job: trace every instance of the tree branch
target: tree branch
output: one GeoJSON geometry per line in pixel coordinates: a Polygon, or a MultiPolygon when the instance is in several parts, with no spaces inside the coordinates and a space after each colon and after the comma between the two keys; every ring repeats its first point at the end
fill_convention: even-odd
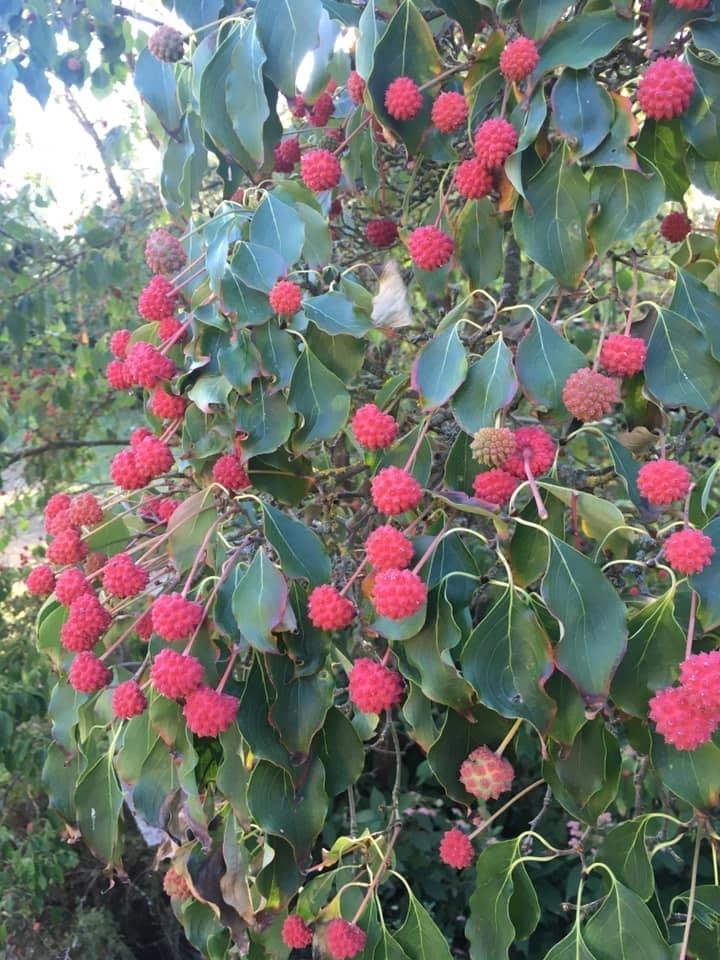
{"type": "Polygon", "coordinates": [[[103,143],[93,125],[76,100],[69,89],[66,89],[65,94],[66,101],[72,113],[85,131],[95,144],[103,165],[109,185],[117,200],[121,204],[125,201],[106,155],[103,143]]]}
{"type": "Polygon", "coordinates": [[[27,448],[13,453],[6,453],[0,452],[2,470],[24,459],[61,449],[78,449],[86,447],[109,446],[125,446],[130,441],[117,439],[107,440],[61,440],[34,447],[27,448]]]}

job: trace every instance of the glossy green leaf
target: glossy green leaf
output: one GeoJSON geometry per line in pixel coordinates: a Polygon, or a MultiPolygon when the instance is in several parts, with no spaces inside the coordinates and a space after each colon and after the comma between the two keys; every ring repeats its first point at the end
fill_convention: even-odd
{"type": "Polygon", "coordinates": [[[523,0],[520,10],[520,16],[524,34],[535,39],[540,39],[555,25],[567,8],[567,0],[523,0]]]}
{"type": "Polygon", "coordinates": [[[313,738],[323,725],[326,715],[332,704],[334,681],[331,671],[324,669],[310,676],[297,676],[292,661],[286,657],[271,657],[266,661],[269,675],[275,689],[275,699],[268,714],[268,720],[277,731],[281,741],[296,762],[308,756],[313,738]]]}
{"type": "Polygon", "coordinates": [[[285,275],[287,264],[279,251],[271,247],[257,243],[241,242],[237,246],[230,265],[233,273],[241,281],[254,290],[268,293],[274,285],[277,279],[285,275]]]}
{"type": "Polygon", "coordinates": [[[246,149],[236,133],[233,121],[229,113],[225,93],[236,48],[241,42],[241,34],[244,28],[239,24],[234,24],[225,34],[223,39],[202,70],[199,86],[199,103],[203,124],[207,133],[222,154],[235,160],[245,170],[256,170],[257,164],[246,149]]]}
{"type": "Polygon", "coordinates": [[[614,107],[611,99],[604,87],[597,83],[589,71],[565,69],[552,89],[551,99],[554,121],[561,135],[566,139],[573,154],[580,159],[598,147],[609,133],[614,114],[614,107]]]}
{"type": "Polygon", "coordinates": [[[461,658],[464,676],[471,683],[486,706],[509,718],[521,717],[530,721],[541,731],[548,730],[557,707],[543,688],[554,668],[550,640],[530,606],[519,592],[508,587],[473,631],[463,649],[461,658]]]}
{"type": "Polygon", "coordinates": [[[141,97],[152,109],[167,132],[172,134],[180,130],[182,117],[177,92],[177,87],[174,68],[171,64],[160,61],[151,54],[149,50],[145,48],[138,58],[134,73],[134,83],[141,97]]]}
{"type": "Polygon", "coordinates": [[[598,210],[590,225],[590,234],[598,255],[602,256],[615,243],[632,240],[642,224],[655,216],[658,209],[665,199],[665,188],[661,176],[655,170],[649,173],[637,172],[619,167],[602,166],[594,168],[590,182],[592,199],[598,210]]]}
{"type": "Polygon", "coordinates": [[[365,758],[363,746],[353,725],[339,709],[332,707],[327,713],[323,727],[317,734],[313,746],[326,770],[325,788],[330,798],[339,795],[358,779],[363,769],[365,758]]]}
{"type": "Polygon", "coordinates": [[[569,747],[550,740],[548,758],[542,765],[543,775],[558,802],[576,819],[592,825],[616,797],[620,780],[621,766],[621,755],[617,740],[606,728],[602,719],[596,717],[584,724],[569,747]]]}
{"type": "Polygon", "coordinates": [[[601,907],[591,917],[584,929],[584,937],[587,945],[598,960],[617,960],[621,958],[632,958],[641,955],[646,960],[671,960],[671,949],[661,934],[656,921],[648,907],[637,894],[613,879],[611,890],[601,907]]]}
{"type": "Polygon", "coordinates": [[[318,536],[304,523],[295,519],[286,512],[264,503],[264,527],[266,537],[277,553],[285,573],[288,577],[298,577],[307,580],[312,587],[329,581],[331,569],[330,561],[318,536]]]}
{"type": "Polygon", "coordinates": [[[270,109],[263,84],[263,66],[266,61],[266,55],[257,35],[257,22],[248,20],[240,25],[236,41],[233,46],[225,82],[225,99],[229,118],[239,141],[259,167],[265,160],[264,125],[270,114],[270,109]]]}
{"type": "Polygon", "coordinates": [[[504,342],[502,337],[498,337],[481,358],[470,366],[466,379],[452,398],[452,409],[458,423],[468,434],[473,434],[481,428],[494,425],[496,414],[510,405],[516,393],[518,384],[513,364],[512,354],[504,342]]]}
{"type": "Polygon", "coordinates": [[[445,938],[426,909],[414,896],[410,896],[406,916],[401,928],[394,934],[395,938],[405,951],[405,955],[411,960],[451,960],[451,955],[449,947],[445,938]]]}
{"type": "Polygon", "coordinates": [[[713,15],[711,10],[703,9],[690,10],[676,7],[670,4],[669,0],[654,0],[651,14],[648,24],[648,43],[650,48],[656,50],[664,50],[686,23],[713,15]]]}
{"type": "Polygon", "coordinates": [[[646,834],[651,822],[648,816],[634,818],[614,826],[604,838],[598,850],[596,859],[604,863],[611,869],[618,880],[646,901],[651,897],[655,887],[654,875],[646,844],[646,834]]]}
{"type": "Polygon", "coordinates": [[[269,561],[262,547],[256,553],[250,566],[238,583],[233,594],[232,608],[242,635],[252,647],[262,652],[275,653],[277,645],[273,630],[281,629],[290,622],[294,624],[294,617],[288,606],[288,590],[286,580],[274,564],[269,561]]]}
{"type": "Polygon", "coordinates": [[[255,820],[265,832],[283,838],[291,844],[298,859],[304,859],[324,825],[328,807],[328,800],[324,786],[325,775],[322,763],[318,759],[309,762],[299,787],[295,788],[290,777],[283,769],[261,759],[253,771],[248,788],[248,804],[255,820]]]}
{"type": "Polygon", "coordinates": [[[378,41],[384,29],[385,25],[377,16],[375,0],[368,0],[360,16],[358,26],[358,36],[356,48],[356,68],[361,77],[367,81],[372,71],[378,41]]]}
{"type": "Polygon", "coordinates": [[[577,923],[572,931],[561,941],[552,947],[545,956],[543,960],[597,960],[597,958],[591,953],[586,944],[579,925],[577,923]]]}
{"type": "Polygon", "coordinates": [[[263,382],[255,381],[248,399],[241,398],[235,409],[235,426],[248,436],[243,442],[243,453],[247,458],[272,453],[285,443],[294,427],[296,420],[288,405],[285,395],[280,392],[272,392],[263,382]]]}
{"type": "Polygon", "coordinates": [[[532,76],[538,77],[559,65],[579,69],[587,67],[594,61],[607,55],[623,40],[631,36],[634,25],[632,19],[618,17],[611,9],[594,12],[586,12],[575,16],[558,26],[547,39],[540,50],[540,61],[532,76]]]}
{"type": "Polygon", "coordinates": [[[586,365],[586,357],[562,336],[541,316],[537,315],[534,319],[531,327],[519,345],[516,358],[517,374],[522,388],[534,404],[541,406],[558,416],[567,416],[562,399],[563,386],[570,374],[586,365]]]}
{"type": "Polygon", "coordinates": [[[355,337],[364,337],[371,327],[369,320],[354,308],[353,304],[344,296],[337,292],[332,291],[325,294],[306,299],[303,303],[303,309],[308,319],[313,321],[321,330],[332,336],[345,334],[355,337]]]}
{"type": "Polygon", "coordinates": [[[348,417],[350,408],[350,397],[342,381],[324,366],[307,347],[300,356],[293,372],[288,399],[289,407],[303,417],[302,425],[293,433],[292,446],[296,452],[303,452],[315,442],[333,437],[344,425],[348,417]]]}
{"type": "Polygon", "coordinates": [[[697,56],[692,50],[688,50],[687,57],[695,78],[695,89],[689,108],[680,116],[680,124],[687,140],[703,159],[711,161],[720,160],[720,67],[697,56]]]}
{"type": "Polygon", "coordinates": [[[651,758],[652,763],[662,782],[671,792],[697,809],[708,811],[716,807],[720,801],[720,750],[712,741],[701,745],[694,750],[678,750],[665,741],[662,736],[655,734],[653,738],[651,758]]]}
{"type": "Polygon", "coordinates": [[[626,647],[627,630],[625,620],[625,606],[600,570],[589,558],[554,536],[549,534],[550,553],[547,571],[542,582],[542,595],[546,604],[560,624],[561,638],[556,647],[556,660],[558,668],[571,678],[590,704],[604,702],[612,678],[626,647]]]}
{"type": "Polygon", "coordinates": [[[702,572],[691,577],[690,581],[691,585],[697,592],[700,599],[699,618],[702,625],[706,631],[717,628],[720,624],[720,518],[715,518],[702,530],[712,540],[715,550],[710,563],[702,572]]]}
{"type": "Polygon", "coordinates": [[[477,200],[468,201],[458,217],[455,232],[455,253],[461,268],[475,289],[490,287],[502,272],[504,262],[502,225],[493,204],[487,197],[477,200]]]}
{"type": "Polygon", "coordinates": [[[296,75],[303,58],[318,45],[318,28],[322,7],[319,0],[258,0],[255,16],[258,37],[267,55],[266,73],[285,96],[294,96],[296,92],[296,75]]]}
{"type": "Polygon", "coordinates": [[[255,756],[268,761],[273,765],[283,767],[287,770],[301,770],[296,765],[293,769],[286,749],[280,741],[276,731],[268,722],[268,714],[274,699],[274,689],[263,668],[263,660],[257,654],[252,662],[241,698],[237,717],[237,721],[241,734],[255,756]]]}
{"type": "Polygon", "coordinates": [[[720,358],[720,325],[717,321],[720,311],[720,297],[709,289],[703,282],[686,270],[677,269],[675,286],[670,304],[671,310],[688,321],[706,336],[715,358],[720,358]]]}
{"type": "Polygon", "coordinates": [[[240,329],[227,347],[218,351],[217,359],[221,371],[226,380],[241,394],[246,393],[251,389],[252,382],[261,375],[262,359],[248,332],[240,329]]]}
{"type": "Polygon", "coordinates": [[[458,334],[457,325],[453,325],[440,332],[422,348],[413,364],[411,378],[411,388],[418,392],[422,406],[427,410],[442,406],[457,390],[465,379],[468,367],[467,354],[458,334]]]}
{"type": "Polygon", "coordinates": [[[649,342],[645,370],[646,383],[652,395],[664,405],[671,407],[687,406],[691,409],[711,412],[720,401],[720,363],[712,357],[707,339],[693,324],[671,310],[658,310],[658,316],[649,342]]]}
{"type": "MultiPolygon", "coordinates": [[[[625,523],[625,519],[621,511],[614,503],[583,491],[579,491],[543,481],[538,481],[539,488],[548,492],[574,511],[579,521],[579,526],[583,534],[598,541],[604,541],[609,533],[625,523]]],[[[612,542],[623,537],[632,540],[634,535],[625,529],[605,542],[605,550],[616,545],[612,542]]]]}
{"type": "Polygon", "coordinates": [[[262,202],[255,212],[250,225],[250,242],[276,251],[286,264],[294,264],[299,258],[305,242],[305,228],[302,220],[291,206],[279,200],[271,193],[267,193],[262,202]]]}
{"type": "Polygon", "coordinates": [[[218,515],[214,500],[213,489],[205,489],[191,495],[180,504],[167,523],[168,541],[168,551],[178,573],[183,573],[190,569],[208,532],[217,521],[218,515]]]}
{"type": "Polygon", "coordinates": [[[75,792],[75,803],[78,825],[84,839],[97,857],[109,864],[119,864],[120,846],[120,827],[119,820],[123,804],[123,795],[112,762],[112,756],[104,753],[80,775],[75,792]]]}
{"type": "Polygon", "coordinates": [[[636,148],[639,155],[649,160],[662,176],[665,184],[667,200],[681,201],[689,185],[689,181],[685,159],[686,150],[685,141],[678,121],[668,122],[656,122],[647,119],[643,125],[640,136],[637,141],[636,148]]]}

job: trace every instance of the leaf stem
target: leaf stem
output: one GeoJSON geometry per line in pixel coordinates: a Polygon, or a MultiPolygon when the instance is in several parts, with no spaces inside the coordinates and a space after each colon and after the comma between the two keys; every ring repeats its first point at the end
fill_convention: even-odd
{"type": "Polygon", "coordinates": [[[469,835],[469,839],[473,839],[488,828],[491,824],[501,816],[518,801],[533,790],[545,783],[544,779],[538,779],[515,795],[487,819],[482,822],[478,828],[469,835]]]}
{"type": "Polygon", "coordinates": [[[687,960],[689,945],[696,895],[698,870],[700,850],[704,830],[702,825],[698,825],[692,866],[691,883],[688,900],[687,915],[681,948],[678,960],[687,960]]]}
{"type": "Polygon", "coordinates": [[[505,750],[523,723],[522,717],[515,720],[515,721],[501,743],[495,751],[497,756],[502,756],[505,750]]]}

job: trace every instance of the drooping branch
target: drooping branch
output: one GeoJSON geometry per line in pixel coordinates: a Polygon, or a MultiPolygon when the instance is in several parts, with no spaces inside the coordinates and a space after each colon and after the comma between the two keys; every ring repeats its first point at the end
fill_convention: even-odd
{"type": "Polygon", "coordinates": [[[61,440],[9,453],[0,452],[0,467],[4,469],[24,459],[63,449],[79,449],[87,447],[110,446],[125,446],[130,441],[119,439],[107,439],[103,440],[61,440]]]}
{"type": "Polygon", "coordinates": [[[93,124],[84,112],[70,90],[66,89],[65,98],[69,108],[79,123],[94,143],[100,156],[110,188],[120,204],[124,203],[124,197],[112,170],[112,166],[106,155],[105,148],[93,124]]]}

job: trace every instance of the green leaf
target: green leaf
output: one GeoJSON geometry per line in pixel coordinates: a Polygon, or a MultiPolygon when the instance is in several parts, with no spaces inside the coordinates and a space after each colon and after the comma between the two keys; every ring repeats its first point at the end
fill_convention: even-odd
{"type": "Polygon", "coordinates": [[[542,582],[542,595],[546,604],[560,624],[561,638],[556,647],[556,659],[558,668],[573,680],[590,705],[604,703],[612,677],[626,648],[625,606],[598,567],[587,557],[549,533],[550,554],[547,571],[542,582]]]}
{"type": "Polygon", "coordinates": [[[632,240],[640,226],[654,216],[665,198],[665,186],[657,170],[647,174],[621,168],[604,166],[593,169],[590,185],[593,203],[597,205],[598,213],[590,225],[590,232],[597,254],[601,257],[614,243],[632,240]]]}
{"type": "Polygon", "coordinates": [[[375,47],[372,69],[367,79],[367,93],[372,103],[374,113],[382,123],[398,133],[405,143],[410,153],[417,151],[429,125],[431,97],[427,91],[423,95],[424,105],[416,116],[406,121],[397,121],[388,114],[384,100],[387,87],[397,76],[409,76],[420,86],[435,78],[442,68],[433,35],[428,24],[412,0],[402,0],[375,47]]]}
{"type": "Polygon", "coordinates": [[[315,738],[314,747],[326,770],[325,788],[328,796],[333,797],[339,795],[358,779],[363,769],[365,757],[362,743],[353,725],[340,710],[332,706],[326,716],[324,725],[315,738]]]}
{"type": "Polygon", "coordinates": [[[297,358],[296,341],[294,337],[285,330],[280,328],[278,321],[275,319],[252,332],[253,339],[261,355],[266,374],[275,380],[275,384],[280,390],[288,387],[297,358]]]}
{"type": "Polygon", "coordinates": [[[75,793],[75,802],[78,825],[84,839],[98,858],[109,864],[119,864],[120,850],[120,834],[119,819],[123,804],[123,795],[113,766],[111,753],[104,753],[79,777],[75,793]]]}
{"type": "Polygon", "coordinates": [[[263,503],[265,535],[278,554],[283,570],[287,576],[306,579],[312,587],[330,581],[331,563],[318,536],[303,523],[293,518],[285,511],[278,510],[269,504],[263,503]]]}
{"type": "Polygon", "coordinates": [[[654,875],[646,844],[646,836],[650,818],[643,816],[622,823],[612,828],[602,841],[596,856],[596,860],[605,863],[612,871],[618,880],[646,901],[651,897],[655,887],[654,875]]]}
{"type": "Polygon", "coordinates": [[[280,739],[296,763],[305,759],[310,751],[310,745],[315,735],[322,727],[327,713],[331,706],[335,685],[332,673],[325,669],[309,676],[296,676],[294,665],[288,657],[269,657],[267,661],[268,672],[275,689],[275,701],[268,712],[268,720],[277,731],[280,739]]]}
{"type": "Polygon", "coordinates": [[[503,250],[503,232],[502,225],[494,206],[488,198],[468,201],[458,217],[455,230],[456,252],[457,260],[475,290],[491,286],[502,271],[504,259],[503,250]]]}
{"type": "Polygon", "coordinates": [[[451,960],[452,956],[446,939],[423,905],[411,894],[409,900],[407,913],[403,924],[395,934],[395,938],[404,950],[409,960],[451,960]]]}
{"type": "Polygon", "coordinates": [[[523,0],[520,15],[524,34],[534,39],[542,39],[547,32],[555,25],[567,8],[567,0],[523,0]]]}
{"type": "Polygon", "coordinates": [[[566,409],[562,400],[562,393],[565,382],[572,373],[587,365],[585,356],[552,327],[542,316],[536,315],[530,329],[519,345],[516,358],[516,368],[521,387],[533,403],[543,407],[556,416],[567,417],[566,409]]]}
{"type": "Polygon", "coordinates": [[[411,388],[420,394],[420,401],[425,410],[431,410],[441,406],[453,395],[462,384],[467,374],[468,364],[466,351],[458,335],[456,324],[439,333],[422,348],[413,365],[411,377],[411,388]]]}
{"type": "Polygon", "coordinates": [[[676,272],[676,282],[669,308],[688,321],[706,336],[715,358],[720,359],[720,325],[717,321],[720,311],[720,298],[707,287],[702,281],[687,271],[678,268],[676,272]]]}
{"type": "Polygon", "coordinates": [[[458,423],[468,434],[473,434],[483,427],[492,426],[499,411],[507,408],[514,398],[518,385],[513,364],[512,354],[500,335],[478,361],[471,366],[464,382],[454,396],[452,402],[452,409],[458,423]]]}
{"type": "Polygon", "coordinates": [[[214,504],[214,494],[212,489],[206,489],[193,494],[183,501],[171,517],[167,524],[168,542],[168,552],[178,573],[183,573],[191,568],[201,546],[208,532],[218,519],[218,514],[214,504]]]}
{"type": "Polygon", "coordinates": [[[715,551],[710,563],[702,572],[691,577],[690,584],[698,593],[700,600],[699,619],[705,631],[717,629],[720,624],[720,518],[715,518],[702,530],[712,540],[715,551]]]}
{"type": "Polygon", "coordinates": [[[695,78],[695,89],[689,108],[680,116],[680,124],[687,140],[703,159],[711,161],[720,160],[720,67],[704,60],[694,54],[692,50],[688,50],[687,57],[695,78]]]}
{"type": "Polygon", "coordinates": [[[720,750],[712,741],[701,745],[694,750],[678,750],[665,741],[662,736],[654,734],[651,754],[652,764],[664,786],[678,797],[697,809],[709,811],[717,807],[720,800],[720,750]]]}
{"type": "Polygon", "coordinates": [[[305,336],[309,347],[322,364],[341,379],[346,385],[350,385],[362,367],[366,357],[366,343],[362,340],[349,335],[343,334],[332,336],[323,332],[313,323],[308,325],[305,336]]]}
{"type": "Polygon", "coordinates": [[[654,0],[648,24],[648,45],[651,50],[661,50],[667,47],[685,24],[700,18],[714,16],[711,9],[690,10],[671,6],[668,0],[654,0]]]}
{"type": "Polygon", "coordinates": [[[720,363],[712,357],[707,339],[693,324],[671,310],[660,309],[649,343],[645,371],[645,377],[648,389],[661,404],[671,407],[687,406],[691,409],[711,412],[720,401],[720,363]]]}
{"type": "Polygon", "coordinates": [[[286,840],[291,844],[298,859],[304,859],[323,827],[328,809],[328,800],[324,787],[325,774],[322,763],[318,760],[311,761],[304,770],[301,785],[296,790],[289,775],[283,769],[261,759],[253,771],[248,788],[248,803],[253,817],[263,831],[286,840]]]}
{"type": "Polygon", "coordinates": [[[671,960],[671,949],[661,935],[656,921],[648,907],[638,895],[613,878],[611,890],[601,907],[591,917],[583,930],[586,944],[598,960],[618,960],[618,958],[643,956],[643,960],[671,960]]]}
{"type": "Polygon", "coordinates": [[[377,18],[375,0],[368,0],[360,16],[358,26],[358,37],[356,47],[356,69],[363,79],[367,80],[371,73],[373,66],[377,44],[384,28],[384,23],[377,18]]]}
{"type": "Polygon", "coordinates": [[[348,299],[338,292],[331,292],[307,299],[303,303],[303,310],[308,319],[313,321],[320,329],[331,336],[345,334],[355,337],[364,337],[371,327],[370,323],[354,306],[348,299]]]}
{"type": "Polygon", "coordinates": [[[301,767],[291,765],[287,751],[280,741],[276,731],[268,722],[268,714],[273,702],[274,689],[263,668],[262,659],[256,655],[252,662],[242,695],[237,716],[239,730],[255,756],[268,761],[275,766],[280,766],[289,771],[301,771],[301,767]]]}
{"type": "Polygon", "coordinates": [[[289,407],[303,417],[303,423],[292,436],[292,447],[295,452],[304,452],[317,441],[335,436],[347,421],[350,408],[350,397],[343,383],[317,359],[310,349],[306,348],[299,357],[292,376],[288,398],[289,407]]]}
{"type": "Polygon", "coordinates": [[[267,193],[262,202],[255,212],[250,227],[250,242],[276,251],[286,264],[294,264],[299,258],[305,242],[305,229],[303,221],[292,207],[276,198],[272,193],[267,193]]]}
{"type": "Polygon", "coordinates": [[[275,566],[268,559],[264,549],[260,548],[256,553],[250,566],[238,583],[233,593],[232,608],[242,635],[252,647],[262,652],[277,653],[277,644],[272,631],[284,629],[291,624],[294,628],[294,616],[288,605],[288,589],[285,579],[275,566]]]}
{"type": "MultiPolygon", "coordinates": [[[[625,523],[625,519],[621,511],[614,503],[583,491],[580,491],[539,480],[538,486],[558,499],[568,507],[574,509],[580,521],[580,529],[587,537],[600,541],[604,540],[609,533],[625,523]]],[[[618,533],[605,542],[605,549],[612,549],[621,538],[634,539],[633,533],[626,530],[618,533]]]]}
{"type": "Polygon", "coordinates": [[[150,825],[161,828],[167,827],[170,800],[179,788],[179,784],[175,758],[166,744],[157,736],[153,748],[146,757],[132,795],[135,806],[139,813],[150,825]]]}
{"type": "Polygon", "coordinates": [[[235,426],[248,435],[243,442],[243,453],[247,458],[273,453],[286,442],[296,422],[295,417],[289,408],[285,395],[281,392],[274,392],[263,382],[255,380],[249,397],[240,399],[235,409],[235,426]]]}
{"type": "Polygon", "coordinates": [[[597,717],[583,725],[569,747],[553,740],[549,741],[549,756],[542,766],[543,775],[558,802],[576,819],[592,824],[616,797],[621,774],[621,756],[617,740],[605,727],[603,720],[597,717]]]}
{"type": "Polygon", "coordinates": [[[573,289],[577,287],[592,256],[592,250],[586,228],[590,206],[590,193],[588,183],[579,167],[570,163],[568,145],[564,145],[552,154],[538,173],[529,180],[526,189],[526,201],[516,206],[513,218],[513,228],[520,247],[529,257],[547,269],[563,286],[573,289]]]}
{"type": "Polygon", "coordinates": [[[226,33],[224,38],[202,70],[199,87],[199,100],[200,112],[205,130],[223,156],[234,159],[244,170],[254,171],[258,165],[244,147],[235,130],[234,122],[229,113],[226,97],[229,88],[233,103],[235,98],[234,88],[228,86],[235,49],[241,42],[242,26],[236,22],[226,33]]]}
{"type": "Polygon", "coordinates": [[[579,925],[576,923],[572,931],[561,941],[551,948],[545,956],[543,960],[598,960],[589,950],[585,942],[579,925]]]}
{"type": "Polygon", "coordinates": [[[271,113],[264,87],[262,69],[267,57],[257,37],[255,20],[241,24],[236,41],[233,46],[225,84],[225,99],[228,113],[234,130],[242,146],[258,165],[262,165],[265,158],[264,125],[271,113]]]}
{"type": "Polygon", "coordinates": [[[614,114],[614,107],[611,99],[604,87],[597,83],[590,72],[585,70],[579,71],[565,69],[552,89],[551,99],[554,121],[563,137],[567,139],[572,152],[578,158],[584,157],[598,147],[609,133],[614,114]]]}
{"type": "Polygon", "coordinates": [[[654,692],[672,684],[676,677],[678,663],[683,659],[686,635],[675,617],[673,591],[654,600],[630,616],[629,625],[628,647],[613,680],[612,697],[616,705],[625,712],[643,718],[647,715],[648,701],[654,692]]]}
{"type": "Polygon", "coordinates": [[[305,56],[318,45],[318,30],[322,8],[320,0],[258,0],[255,15],[258,37],[267,55],[265,72],[285,96],[294,96],[296,92],[296,77],[298,69],[305,56]]]}
{"type": "Polygon", "coordinates": [[[681,202],[689,185],[689,181],[685,159],[687,147],[678,121],[666,122],[657,122],[646,119],[636,144],[638,154],[650,161],[663,177],[666,190],[666,199],[681,202]]]}
{"type": "Polygon", "coordinates": [[[508,718],[521,717],[530,721],[541,731],[547,731],[558,708],[543,688],[554,668],[551,645],[547,634],[538,620],[532,608],[518,591],[508,587],[472,632],[463,650],[461,659],[464,677],[473,685],[481,701],[489,708],[508,718]]]}
{"type": "Polygon", "coordinates": [[[459,770],[462,763],[473,750],[479,746],[494,742],[499,742],[509,725],[495,714],[483,707],[476,707],[471,716],[474,723],[452,710],[447,712],[441,731],[428,751],[427,760],[432,771],[451,799],[471,806],[478,801],[465,790],[459,779],[459,770]]]}
{"type": "Polygon", "coordinates": [[[232,389],[232,384],[222,375],[200,375],[187,393],[188,398],[205,414],[213,412],[213,406],[225,406],[232,389]]]}
{"type": "Polygon", "coordinates": [[[177,87],[174,68],[171,64],[160,61],[151,54],[149,50],[145,48],[138,58],[134,72],[134,83],[141,97],[155,113],[167,133],[173,134],[180,130],[182,118],[177,93],[177,87]]]}
{"type": "Polygon", "coordinates": [[[634,24],[632,18],[617,17],[613,11],[596,11],[576,15],[559,25],[542,45],[540,52],[540,60],[533,74],[534,77],[539,77],[558,66],[564,66],[576,69],[582,69],[611,52],[618,43],[632,35],[634,24]]]}
{"type": "Polygon", "coordinates": [[[278,251],[270,247],[256,243],[240,242],[237,247],[231,261],[231,270],[238,279],[252,289],[267,293],[271,290],[278,278],[284,276],[287,266],[285,260],[278,251]]]}
{"type": "Polygon", "coordinates": [[[260,376],[262,365],[262,359],[247,330],[239,329],[228,346],[219,350],[217,356],[219,367],[226,380],[240,393],[247,393],[251,388],[252,382],[260,376]]]}

